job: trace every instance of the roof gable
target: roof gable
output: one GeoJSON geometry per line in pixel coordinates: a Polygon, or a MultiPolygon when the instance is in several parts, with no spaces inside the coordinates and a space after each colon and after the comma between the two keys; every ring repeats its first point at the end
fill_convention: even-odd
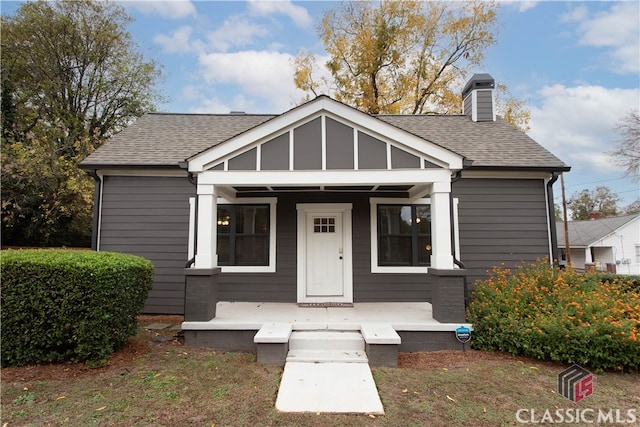
{"type": "Polygon", "coordinates": [[[321,96],[311,101],[205,150],[188,159],[189,170],[193,172],[208,170],[321,170],[344,169],[356,170],[365,169],[416,169],[433,168],[462,169],[463,156],[427,140],[325,96],[321,96]]]}
{"type": "MultiPolygon", "coordinates": [[[[567,222],[570,244],[571,247],[588,247],[594,244],[610,235],[620,231],[634,221],[640,221],[640,214],[599,219],[567,222]]],[[[556,226],[558,234],[558,247],[565,247],[564,232],[564,223],[558,222],[556,226]]]]}

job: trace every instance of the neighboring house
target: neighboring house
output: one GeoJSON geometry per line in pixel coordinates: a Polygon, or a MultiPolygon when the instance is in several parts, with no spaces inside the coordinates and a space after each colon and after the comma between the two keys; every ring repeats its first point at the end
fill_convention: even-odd
{"type": "MultiPolygon", "coordinates": [[[[629,274],[636,275],[640,274],[640,214],[580,221],[567,221],[571,263],[574,268],[581,269],[592,266],[601,271],[607,271],[622,274],[629,274]]],[[[561,252],[561,259],[563,264],[567,263],[564,223],[557,222],[558,246],[561,252]]]]}
{"type": "Polygon", "coordinates": [[[153,261],[156,268],[155,282],[144,311],[151,313],[185,313],[186,320],[207,320],[215,315],[216,301],[246,301],[345,306],[361,302],[430,302],[438,322],[465,322],[465,289],[497,264],[515,265],[545,257],[556,259],[552,184],[568,166],[513,126],[495,115],[492,77],[484,73],[471,79],[463,92],[464,115],[369,115],[322,95],[281,115],[229,114],[146,114],[109,141],[80,164],[96,178],[94,249],[140,254],[153,261]]]}

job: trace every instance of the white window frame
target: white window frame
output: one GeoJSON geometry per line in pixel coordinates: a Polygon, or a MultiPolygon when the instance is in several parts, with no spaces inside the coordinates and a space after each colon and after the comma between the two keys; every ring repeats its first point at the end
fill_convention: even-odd
{"type": "MultiPolygon", "coordinates": [[[[224,205],[269,204],[269,260],[268,265],[262,266],[219,266],[221,273],[276,273],[276,234],[277,198],[237,198],[232,201],[224,198],[217,198],[217,206],[224,205]]],[[[217,217],[217,209],[215,216],[214,221],[217,217]]]]}
{"type": "MultiPolygon", "coordinates": [[[[370,200],[370,227],[371,249],[371,273],[427,273],[430,267],[426,266],[380,266],[378,263],[378,238],[377,215],[377,209],[378,205],[390,204],[397,205],[431,205],[431,198],[412,199],[404,198],[372,198],[370,200]]],[[[460,260],[459,251],[458,208],[458,199],[454,197],[453,204],[453,224],[455,232],[454,236],[455,244],[455,252],[460,260]]]]}

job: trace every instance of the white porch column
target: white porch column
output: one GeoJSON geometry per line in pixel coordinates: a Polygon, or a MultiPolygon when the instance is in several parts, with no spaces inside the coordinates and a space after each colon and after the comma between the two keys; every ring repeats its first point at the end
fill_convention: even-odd
{"type": "Polygon", "coordinates": [[[194,267],[199,268],[208,269],[217,267],[218,263],[217,252],[217,197],[214,185],[206,184],[197,184],[198,207],[197,230],[197,247],[194,267]]]}
{"type": "Polygon", "coordinates": [[[432,241],[431,267],[437,269],[441,269],[445,270],[454,268],[451,240],[451,221],[450,202],[451,182],[434,182],[430,194],[431,201],[432,241]]]}

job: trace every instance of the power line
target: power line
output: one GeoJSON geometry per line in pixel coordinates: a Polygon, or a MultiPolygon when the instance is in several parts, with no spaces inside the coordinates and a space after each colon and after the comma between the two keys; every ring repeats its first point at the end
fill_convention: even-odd
{"type": "Polygon", "coordinates": [[[582,185],[594,184],[613,181],[622,180],[629,178],[631,179],[636,178],[639,176],[637,175],[626,177],[628,176],[622,176],[622,177],[604,180],[595,181],[589,182],[572,184],[565,187],[572,187],[582,185]]]}

